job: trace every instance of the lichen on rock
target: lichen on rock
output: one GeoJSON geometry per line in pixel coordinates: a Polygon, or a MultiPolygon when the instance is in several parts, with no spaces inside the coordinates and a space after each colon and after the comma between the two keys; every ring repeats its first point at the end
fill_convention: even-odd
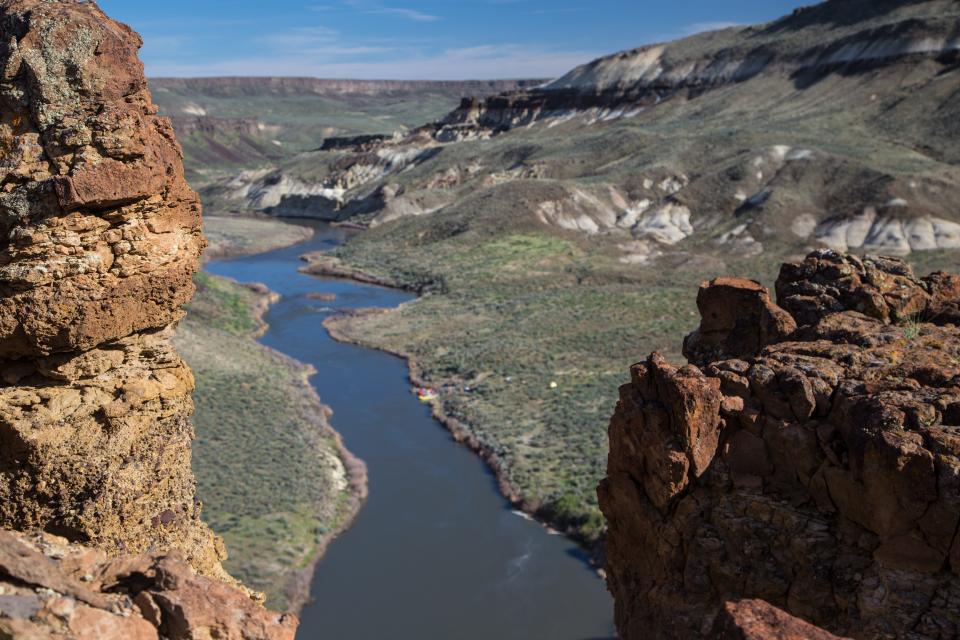
{"type": "Polygon", "coordinates": [[[918,279],[907,264],[894,258],[857,258],[824,251],[783,267],[777,283],[778,306],[757,283],[724,279],[705,284],[700,294],[701,328],[687,339],[685,352],[694,364],[676,370],[656,354],[632,370],[632,383],[625,385],[611,425],[608,475],[599,488],[601,508],[608,519],[607,575],[616,603],[616,620],[623,638],[685,638],[709,632],[726,601],[759,598],[830,631],[858,638],[943,638],[960,634],[960,555],[957,535],[960,513],[960,330],[956,325],[960,278],[941,273],[918,279]]]}
{"type": "MultiPolygon", "coordinates": [[[[191,463],[193,375],[169,342],[194,289],[192,278],[204,245],[199,198],[184,181],[181,152],[168,120],[157,116],[137,54],[142,41],[129,27],[110,20],[94,3],[71,0],[1,0],[0,5],[0,361],[0,529],[47,532],[118,557],[178,557],[233,597],[258,607],[222,568],[223,544],[201,520],[191,463]]],[[[228,630],[215,637],[272,638],[271,632],[252,631],[242,636],[228,630]]],[[[0,565],[0,577],[19,578],[0,565]]],[[[24,600],[20,611],[34,609],[24,600]]]]}

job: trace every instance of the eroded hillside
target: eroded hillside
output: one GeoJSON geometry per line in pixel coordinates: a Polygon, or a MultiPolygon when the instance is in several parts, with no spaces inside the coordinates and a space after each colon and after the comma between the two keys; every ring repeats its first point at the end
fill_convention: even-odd
{"type": "Polygon", "coordinates": [[[697,314],[687,292],[709,273],[749,275],[772,285],[780,262],[821,247],[904,256],[922,268],[956,268],[960,237],[957,109],[960,92],[956,26],[960,11],[953,1],[867,3],[832,0],[766,25],[726,30],[610,56],[585,66],[553,84],[465,103],[446,118],[398,139],[368,141],[305,154],[269,175],[240,178],[210,188],[219,197],[265,212],[352,221],[370,228],[330,256],[313,260],[317,272],[364,273],[419,290],[427,295],[395,312],[335,321],[343,337],[410,355],[425,381],[441,390],[440,413],[465,428],[470,439],[499,471],[508,496],[590,541],[601,533],[592,480],[602,476],[606,450],[604,428],[618,374],[641,349],[680,356],[677,337],[688,331],[697,314]]]}
{"type": "Polygon", "coordinates": [[[469,194],[488,189],[492,198],[509,189],[524,188],[528,202],[516,214],[532,215],[545,225],[590,234],[630,235],[637,243],[624,243],[621,260],[637,264],[695,245],[697,254],[757,253],[820,243],[839,249],[881,250],[902,255],[918,250],[957,248],[960,232],[951,203],[956,200],[957,62],[960,51],[956,3],[946,1],[869,3],[833,0],[762,26],[730,29],[622,53],[590,63],[547,85],[479,100],[471,99],[445,118],[406,137],[301,156],[282,171],[223,184],[217,193],[260,210],[335,218],[362,216],[375,225],[400,217],[454,209],[469,194]]]}
{"type": "Polygon", "coordinates": [[[323,140],[333,136],[386,135],[404,131],[441,116],[453,108],[464,95],[482,96],[494,92],[511,90],[535,84],[540,81],[455,82],[346,81],[306,78],[155,78],[150,82],[161,113],[172,118],[173,126],[186,151],[187,176],[196,187],[231,170],[272,168],[302,152],[319,148],[323,140]]]}

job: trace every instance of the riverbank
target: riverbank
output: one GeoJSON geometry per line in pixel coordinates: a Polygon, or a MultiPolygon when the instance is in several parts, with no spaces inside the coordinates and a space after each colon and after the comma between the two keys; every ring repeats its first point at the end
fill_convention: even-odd
{"type": "MultiPolygon", "coordinates": [[[[542,526],[549,532],[562,534],[576,543],[587,553],[589,563],[602,574],[603,554],[603,538],[599,536],[588,537],[578,528],[552,517],[551,512],[526,497],[520,488],[513,484],[509,478],[509,473],[495,450],[480,440],[469,426],[445,409],[444,396],[450,396],[449,389],[444,389],[438,399],[429,403],[431,414],[451,434],[455,441],[465,446],[480,458],[494,474],[500,492],[514,508],[542,526]]],[[[386,316],[400,309],[358,309],[328,317],[322,324],[333,340],[366,348],[374,348],[402,359],[406,363],[410,382],[415,387],[431,387],[435,382],[424,370],[416,356],[411,352],[382,345],[372,345],[363,327],[363,319],[375,316],[386,316]]],[[[383,279],[368,275],[360,279],[343,274],[359,272],[339,268],[335,277],[367,282],[378,280],[377,285],[386,286],[383,279]]],[[[330,277],[330,272],[315,273],[302,269],[305,273],[330,277]]],[[[410,287],[394,287],[405,289],[410,287]]]]}
{"type": "Polygon", "coordinates": [[[350,267],[337,258],[321,252],[311,252],[301,256],[301,260],[306,263],[299,271],[311,276],[351,280],[360,283],[393,288],[418,293],[422,293],[422,287],[406,284],[401,280],[379,276],[357,269],[350,267]]]}
{"type": "MultiPolygon", "coordinates": [[[[444,395],[448,401],[457,387],[456,381],[444,382],[440,398],[430,403],[432,416],[447,429],[457,442],[466,446],[483,460],[495,475],[500,492],[517,509],[550,531],[556,531],[570,538],[586,551],[592,565],[599,568],[603,562],[603,533],[582,527],[582,523],[571,524],[568,513],[561,514],[539,501],[531,500],[516,483],[511,480],[509,471],[494,447],[480,439],[472,427],[446,409],[444,395]]],[[[391,309],[356,309],[327,318],[323,324],[332,338],[341,342],[367,348],[374,348],[403,359],[407,364],[409,379],[416,387],[432,387],[438,381],[426,371],[413,351],[400,348],[390,341],[371,341],[369,329],[364,328],[364,319],[401,314],[401,308],[391,309]]],[[[371,273],[324,252],[311,252],[301,256],[301,260],[307,264],[299,270],[312,276],[344,279],[413,292],[421,297],[425,291],[443,290],[443,286],[429,278],[420,278],[415,282],[406,281],[401,277],[393,277],[371,273]]]]}
{"type": "Polygon", "coordinates": [[[204,231],[209,244],[204,253],[205,261],[265,253],[309,240],[314,233],[310,227],[288,223],[277,219],[265,217],[216,215],[204,215],[204,231]]]}
{"type": "Polygon", "coordinates": [[[342,270],[367,273],[367,279],[401,283],[423,295],[391,313],[357,316],[349,321],[351,335],[363,345],[415,359],[422,384],[439,390],[446,421],[456,420],[495,469],[508,497],[537,519],[566,534],[596,555],[606,528],[597,504],[596,487],[605,472],[610,407],[616,406],[617,391],[638,352],[660,351],[676,359],[676,336],[685,332],[696,313],[679,273],[672,281],[650,280],[635,267],[621,263],[605,244],[571,234],[549,234],[540,229],[518,228],[521,221],[506,219],[495,227],[462,231],[473,219],[445,220],[423,216],[371,228],[328,252],[342,270]]]}
{"type": "Polygon", "coordinates": [[[319,324],[329,316],[364,308],[403,309],[418,303],[410,293],[339,278],[316,278],[300,272],[302,254],[333,249],[354,236],[341,229],[315,223],[315,237],[307,243],[258,256],[211,263],[209,271],[244,282],[262,282],[283,297],[266,315],[271,326],[260,342],[317,368],[321,372],[310,380],[320,395],[336,409],[335,423],[348,447],[369,464],[369,497],[356,521],[330,548],[317,570],[309,603],[300,614],[303,637],[388,637],[406,640],[429,637],[491,638],[563,638],[610,637],[611,605],[603,583],[586,565],[583,551],[564,536],[554,535],[520,515],[498,489],[494,475],[478,456],[455,441],[424,405],[410,394],[408,363],[380,350],[363,348],[336,341],[319,324]],[[466,629],[462,620],[474,620],[466,629]],[[475,620],[478,609],[486,613],[475,620]]]}
{"type": "MultiPolygon", "coordinates": [[[[367,468],[365,463],[357,457],[345,446],[342,435],[332,427],[330,420],[333,416],[333,409],[324,403],[309,380],[318,373],[315,367],[308,365],[268,347],[261,345],[265,349],[290,362],[292,367],[300,368],[303,373],[302,386],[318,410],[315,414],[322,423],[319,427],[333,443],[335,451],[345,470],[347,483],[345,499],[339,501],[337,514],[328,535],[319,539],[311,560],[308,566],[296,572],[290,582],[290,612],[299,613],[310,598],[310,587],[315,575],[317,567],[332,542],[350,527],[358,515],[369,493],[367,468]]],[[[258,326],[252,337],[259,338],[270,328],[264,317],[270,307],[281,299],[280,295],[261,283],[237,283],[256,293],[256,300],[251,307],[251,313],[258,326]]],[[[313,236],[313,229],[306,228],[311,232],[306,235],[306,240],[313,236]]]]}
{"type": "Polygon", "coordinates": [[[230,556],[224,566],[251,588],[264,592],[270,607],[298,612],[307,601],[314,570],[332,540],[350,526],[367,496],[366,466],[349,452],[328,421],[332,411],[322,403],[309,380],[316,370],[255,341],[269,328],[263,317],[279,296],[262,285],[243,285],[204,273],[198,275],[198,294],[178,332],[176,344],[196,373],[197,389],[195,394],[197,439],[194,457],[199,496],[207,505],[203,515],[212,528],[224,538],[230,556]]]}
{"type": "MultiPolygon", "coordinates": [[[[550,532],[561,533],[580,545],[589,555],[591,564],[598,567],[602,564],[602,540],[584,540],[576,531],[564,527],[562,523],[552,521],[525,498],[519,489],[511,484],[495,452],[481,442],[463,422],[446,412],[441,398],[429,403],[432,417],[447,429],[456,441],[464,445],[481,458],[494,474],[500,493],[518,510],[540,524],[550,532]]],[[[367,341],[350,331],[358,329],[351,321],[365,316],[389,314],[394,309],[358,309],[351,312],[329,317],[322,324],[333,339],[343,343],[369,348],[367,341]]],[[[376,349],[403,359],[407,364],[410,382],[416,387],[428,387],[430,383],[415,356],[404,351],[378,347],[376,349]]]]}

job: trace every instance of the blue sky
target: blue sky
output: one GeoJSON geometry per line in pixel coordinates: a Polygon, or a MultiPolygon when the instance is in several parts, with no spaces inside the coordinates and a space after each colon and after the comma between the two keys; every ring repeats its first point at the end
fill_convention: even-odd
{"type": "Polygon", "coordinates": [[[729,25],[761,22],[776,18],[811,0],[449,0],[100,0],[99,5],[110,15],[135,27],[146,39],[142,56],[150,76],[270,75],[370,79],[478,79],[558,76],[575,66],[607,53],[729,25]]]}

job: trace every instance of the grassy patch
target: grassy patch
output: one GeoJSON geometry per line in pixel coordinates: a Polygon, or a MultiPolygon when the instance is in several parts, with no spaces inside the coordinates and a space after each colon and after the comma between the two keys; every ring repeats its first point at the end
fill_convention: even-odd
{"type": "Polygon", "coordinates": [[[225,567],[250,587],[267,593],[268,605],[281,610],[290,607],[298,571],[310,566],[320,546],[342,520],[345,488],[344,468],[322,407],[308,383],[306,367],[256,343],[250,334],[258,326],[250,311],[257,294],[228,280],[202,273],[197,275],[198,293],[177,335],[176,344],[194,371],[197,380],[195,421],[198,438],[194,446],[194,466],[206,521],[225,539],[230,555],[225,567]]]}
{"type": "Polygon", "coordinates": [[[312,232],[306,227],[294,225],[271,219],[230,216],[218,216],[206,215],[204,219],[204,232],[209,242],[209,246],[205,253],[207,258],[242,255],[261,253],[291,245],[309,238],[312,232]]]}
{"type": "Polygon", "coordinates": [[[648,277],[643,284],[627,279],[605,247],[570,236],[535,232],[506,223],[499,232],[458,234],[424,244],[420,222],[407,220],[384,231],[378,229],[362,234],[337,252],[348,263],[404,282],[413,274],[445,283],[443,287],[393,312],[338,320],[337,327],[350,338],[370,346],[406,353],[416,358],[429,383],[440,390],[445,413],[463,422],[483,447],[492,453],[508,482],[522,494],[528,506],[591,543],[600,537],[604,525],[596,503],[595,487],[606,471],[606,428],[616,402],[618,387],[628,380],[628,366],[655,349],[677,359],[681,336],[696,325],[694,279],[648,277]]]}

